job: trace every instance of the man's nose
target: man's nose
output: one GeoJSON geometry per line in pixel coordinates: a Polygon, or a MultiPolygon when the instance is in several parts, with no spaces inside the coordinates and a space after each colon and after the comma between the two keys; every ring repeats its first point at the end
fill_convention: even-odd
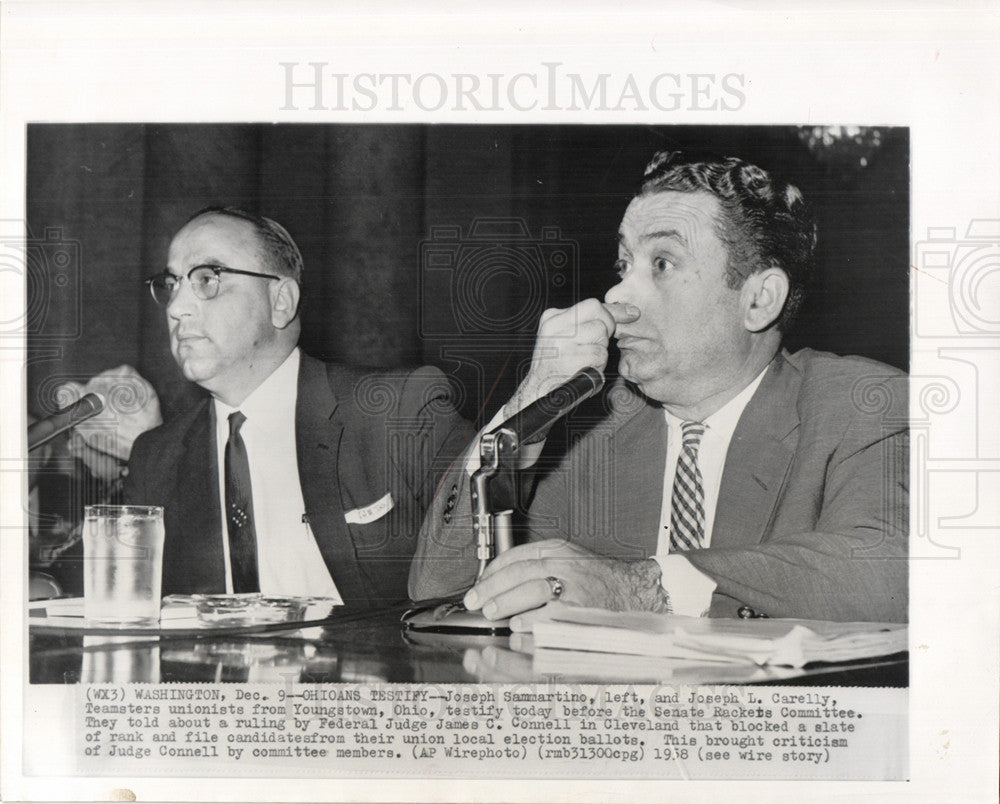
{"type": "Polygon", "coordinates": [[[191,287],[191,283],[184,278],[179,281],[171,297],[166,306],[166,311],[169,318],[177,319],[191,313],[197,300],[191,287]]]}
{"type": "Polygon", "coordinates": [[[605,302],[609,303],[634,303],[630,296],[624,280],[619,280],[616,284],[609,288],[605,295],[605,302]]]}

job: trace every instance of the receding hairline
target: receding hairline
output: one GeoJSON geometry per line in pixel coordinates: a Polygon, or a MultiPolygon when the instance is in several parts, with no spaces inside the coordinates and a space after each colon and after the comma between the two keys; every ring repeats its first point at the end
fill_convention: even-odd
{"type": "Polygon", "coordinates": [[[256,238],[260,241],[261,235],[257,230],[257,226],[250,220],[234,215],[215,210],[205,210],[199,212],[187,219],[174,235],[174,239],[186,230],[204,222],[210,219],[218,219],[242,224],[250,228],[254,233],[256,238]]]}
{"type": "Polygon", "coordinates": [[[267,217],[250,213],[238,208],[218,207],[209,207],[195,212],[174,235],[174,240],[189,227],[197,224],[204,219],[216,219],[239,222],[248,226],[254,237],[254,243],[263,262],[272,270],[284,277],[300,281],[303,268],[301,253],[293,238],[282,225],[267,217]],[[291,257],[291,267],[286,262],[286,254],[291,257]]]}
{"type": "MultiPolygon", "coordinates": [[[[629,202],[618,229],[615,242],[619,245],[624,245],[624,232],[620,225],[624,223],[625,215],[635,202],[663,195],[672,194],[686,196],[702,196],[710,200],[714,205],[714,209],[704,210],[708,215],[712,224],[720,236],[724,230],[726,211],[717,195],[710,191],[699,188],[690,190],[666,189],[653,189],[638,192],[629,202]]],[[[671,239],[676,241],[686,248],[690,247],[689,238],[679,229],[672,226],[643,234],[639,237],[641,242],[647,242],[658,239],[671,239]]]]}

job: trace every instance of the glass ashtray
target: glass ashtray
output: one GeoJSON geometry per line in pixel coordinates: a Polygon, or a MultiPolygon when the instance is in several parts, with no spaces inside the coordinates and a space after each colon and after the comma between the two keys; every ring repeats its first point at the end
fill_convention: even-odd
{"type": "Polygon", "coordinates": [[[211,625],[254,625],[302,621],[310,599],[295,597],[279,597],[255,595],[195,595],[194,600],[198,618],[201,622],[211,625]]]}

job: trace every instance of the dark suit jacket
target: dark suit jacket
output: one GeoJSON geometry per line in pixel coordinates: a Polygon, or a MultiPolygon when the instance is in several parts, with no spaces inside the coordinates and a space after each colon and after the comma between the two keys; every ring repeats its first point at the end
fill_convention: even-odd
{"type": "MultiPolygon", "coordinates": [[[[691,563],[718,583],[709,614],[734,617],[743,604],[771,616],[843,620],[907,620],[908,452],[907,379],[900,371],[873,361],[805,350],[776,356],[737,425],[727,455],[709,548],[686,553],[691,563]]],[[[665,471],[666,428],[662,410],[620,382],[611,387],[599,415],[568,423],[570,449],[537,466],[537,481],[528,514],[529,538],[566,538],[598,553],[623,558],[647,558],[655,553],[665,471]]],[[[474,552],[456,519],[444,526],[437,503],[425,524],[410,580],[410,594],[417,598],[445,594],[454,583],[469,585],[475,573],[474,552]]],[[[445,481],[457,489],[462,478],[445,481]]]]}
{"type": "MultiPolygon", "coordinates": [[[[304,501],[312,531],[328,569],[347,606],[370,607],[406,598],[406,579],[419,528],[437,482],[472,436],[471,427],[450,407],[448,382],[435,367],[394,373],[326,364],[301,354],[296,411],[297,460],[304,501]],[[391,492],[395,507],[382,518],[366,524],[348,524],[344,513],[371,505],[391,492]]],[[[225,592],[225,584],[213,404],[207,398],[185,414],[141,436],[133,445],[125,491],[126,503],[164,505],[166,532],[163,572],[163,594],[225,592]]]]}

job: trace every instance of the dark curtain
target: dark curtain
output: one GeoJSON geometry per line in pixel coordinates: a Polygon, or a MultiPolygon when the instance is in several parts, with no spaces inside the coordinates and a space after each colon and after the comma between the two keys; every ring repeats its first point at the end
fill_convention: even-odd
{"type": "Polygon", "coordinates": [[[816,209],[820,224],[818,283],[789,344],[866,355],[906,368],[908,359],[908,132],[890,128],[866,166],[827,162],[805,147],[792,127],[301,125],[35,125],[28,128],[27,223],[29,229],[28,326],[28,406],[37,416],[55,409],[54,390],[61,383],[128,362],[154,383],[167,418],[195,400],[200,391],[183,380],[169,355],[164,318],[140,280],[163,269],[169,239],[193,212],[207,205],[234,204],[271,217],[287,226],[305,256],[302,346],[317,357],[385,367],[435,363],[455,378],[462,410],[470,418],[491,414],[510,393],[527,364],[538,316],[547,306],[565,306],[589,295],[601,296],[612,282],[618,222],[650,156],[657,149],[694,149],[743,156],[796,182],[816,209]]]}

